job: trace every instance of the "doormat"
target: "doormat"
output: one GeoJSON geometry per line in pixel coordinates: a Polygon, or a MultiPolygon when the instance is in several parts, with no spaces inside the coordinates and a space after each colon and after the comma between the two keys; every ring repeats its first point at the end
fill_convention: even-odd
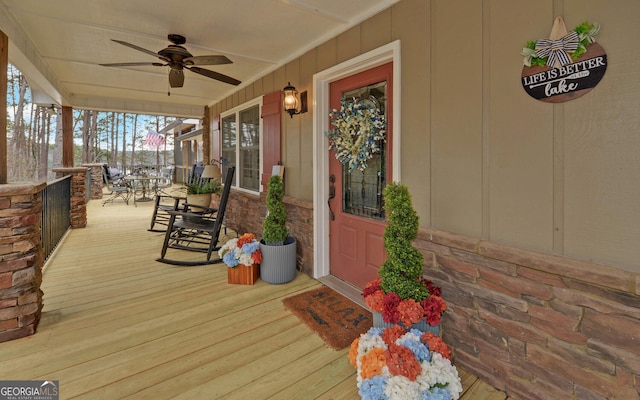
{"type": "Polygon", "coordinates": [[[373,322],[372,313],[328,287],[323,287],[309,291],[284,299],[283,304],[324,340],[328,346],[336,350],[340,350],[350,345],[361,334],[367,332],[372,326],[373,322]]]}

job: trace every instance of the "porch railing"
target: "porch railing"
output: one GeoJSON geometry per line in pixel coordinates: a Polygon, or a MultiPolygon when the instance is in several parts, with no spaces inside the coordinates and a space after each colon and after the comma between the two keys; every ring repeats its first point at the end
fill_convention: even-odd
{"type": "Polygon", "coordinates": [[[70,226],[70,208],[71,186],[71,175],[68,175],[47,184],[47,186],[42,192],[42,201],[43,205],[42,214],[42,223],[41,238],[45,261],[46,261],[70,226]]]}

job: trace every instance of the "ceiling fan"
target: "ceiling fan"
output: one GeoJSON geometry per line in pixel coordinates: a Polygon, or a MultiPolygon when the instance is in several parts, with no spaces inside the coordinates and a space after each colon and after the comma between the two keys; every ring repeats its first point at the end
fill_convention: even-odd
{"type": "Polygon", "coordinates": [[[115,67],[138,66],[169,66],[169,83],[171,88],[178,88],[183,86],[184,80],[184,74],[183,70],[186,69],[209,78],[233,85],[239,85],[241,81],[220,73],[198,67],[198,65],[219,65],[232,63],[232,61],[225,56],[221,55],[215,55],[193,56],[186,48],[182,46],[187,40],[184,36],[176,34],[168,34],[168,40],[173,43],[156,53],[133,44],[119,40],[110,39],[115,42],[158,58],[163,62],[135,62],[98,64],[102,66],[115,67]]]}

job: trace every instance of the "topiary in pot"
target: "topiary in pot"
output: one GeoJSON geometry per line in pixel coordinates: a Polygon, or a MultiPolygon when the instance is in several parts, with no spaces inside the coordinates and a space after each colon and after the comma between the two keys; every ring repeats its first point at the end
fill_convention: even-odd
{"type": "Polygon", "coordinates": [[[296,274],[296,240],[288,235],[288,230],[286,226],[287,215],[285,206],[283,201],[284,193],[284,188],[282,178],[278,175],[272,175],[269,180],[268,187],[268,192],[266,200],[266,205],[268,213],[263,223],[263,236],[260,242],[260,246],[263,256],[263,260],[260,266],[260,275],[263,280],[269,283],[276,284],[286,283],[294,279],[296,274]]]}
{"type": "Polygon", "coordinates": [[[268,187],[268,192],[266,200],[266,206],[268,213],[263,223],[263,241],[267,244],[272,245],[283,244],[288,235],[286,224],[287,215],[285,206],[283,202],[284,190],[282,179],[279,175],[272,175],[269,180],[268,187]]]}
{"type": "Polygon", "coordinates": [[[378,272],[381,279],[380,287],[387,293],[392,292],[397,294],[402,299],[413,299],[419,302],[425,299],[429,294],[427,288],[420,280],[423,269],[423,256],[412,244],[417,235],[419,223],[418,215],[412,207],[410,193],[405,185],[391,183],[385,187],[383,193],[385,201],[385,209],[388,220],[388,224],[385,229],[383,241],[388,257],[378,272]]]}
{"type": "Polygon", "coordinates": [[[446,308],[446,303],[439,297],[442,290],[423,277],[423,257],[421,252],[413,246],[418,230],[418,216],[412,205],[411,197],[407,186],[393,182],[387,185],[383,192],[387,222],[383,238],[384,247],[387,253],[387,259],[378,271],[379,278],[367,284],[362,294],[365,298],[365,303],[373,311],[374,326],[381,327],[399,324],[407,329],[411,327],[438,334],[441,315],[446,308]]]}

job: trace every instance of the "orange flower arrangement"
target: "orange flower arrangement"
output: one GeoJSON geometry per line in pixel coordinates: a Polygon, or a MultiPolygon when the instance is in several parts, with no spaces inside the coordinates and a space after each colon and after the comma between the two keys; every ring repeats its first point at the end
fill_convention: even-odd
{"type": "MultiPolygon", "coordinates": [[[[384,292],[381,290],[376,290],[376,291],[365,297],[365,304],[372,310],[384,310],[384,292]]],[[[378,283],[379,286],[379,281],[378,283]]]]}
{"type": "Polygon", "coordinates": [[[358,344],[359,345],[360,338],[358,337],[352,342],[349,353],[348,354],[348,358],[351,365],[355,368],[357,368],[358,344]]]}
{"type": "Polygon", "coordinates": [[[402,301],[398,304],[397,308],[400,315],[400,320],[404,325],[404,326],[408,327],[415,323],[419,322],[423,316],[424,312],[423,308],[419,303],[412,299],[407,299],[406,301],[402,301]]]}
{"type": "Polygon", "coordinates": [[[384,349],[380,348],[374,348],[368,352],[368,353],[361,357],[361,369],[360,374],[363,379],[367,379],[377,375],[382,375],[382,368],[387,365],[386,358],[386,354],[384,349]]]}
{"type": "Polygon", "coordinates": [[[382,338],[387,345],[388,346],[394,343],[400,337],[405,334],[405,330],[401,327],[397,325],[395,325],[389,328],[385,329],[384,329],[381,335],[382,338]]]}
{"type": "Polygon", "coordinates": [[[415,381],[417,377],[421,372],[422,369],[416,357],[410,349],[406,347],[393,344],[392,343],[384,353],[385,358],[388,360],[387,365],[391,374],[396,375],[401,375],[406,377],[411,381],[415,381]]]}
{"type": "Polygon", "coordinates": [[[451,352],[447,345],[442,339],[442,338],[430,332],[425,332],[421,337],[421,341],[427,344],[430,351],[434,351],[440,353],[445,358],[451,360],[451,352]]]}
{"type": "Polygon", "coordinates": [[[462,391],[461,381],[455,366],[451,365],[449,349],[436,334],[428,333],[424,334],[416,329],[405,331],[399,324],[385,329],[373,327],[353,341],[349,353],[349,361],[357,370],[358,392],[362,399],[370,400],[379,399],[399,400],[414,399],[458,399],[462,391]]]}

